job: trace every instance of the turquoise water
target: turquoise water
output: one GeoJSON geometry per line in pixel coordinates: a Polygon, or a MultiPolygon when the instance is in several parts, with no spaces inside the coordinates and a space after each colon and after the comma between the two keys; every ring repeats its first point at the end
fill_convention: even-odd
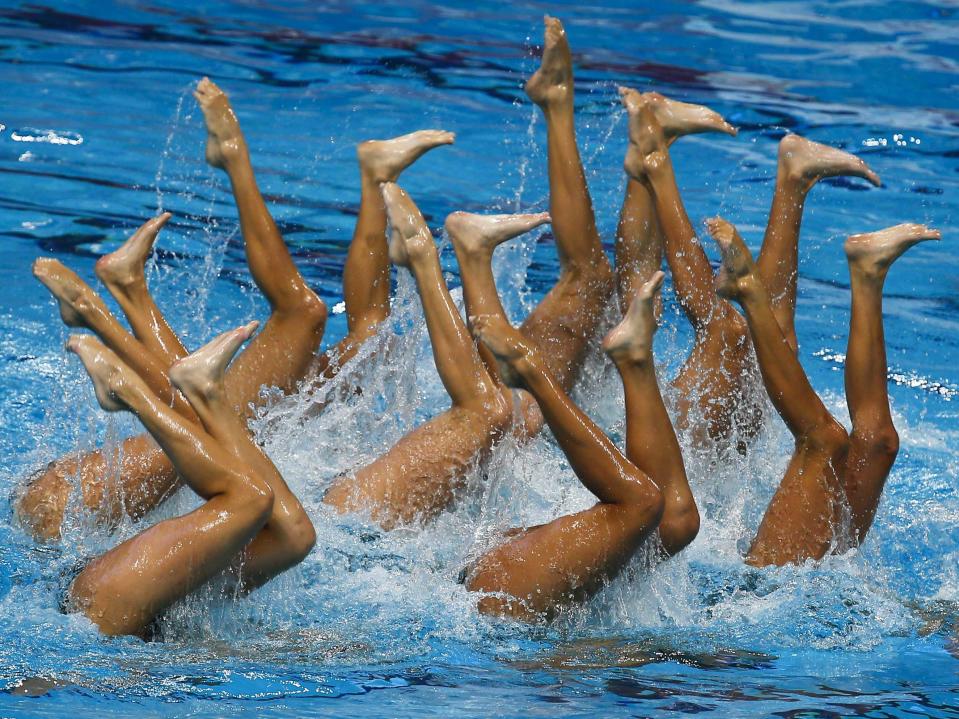
{"type": "MultiPolygon", "coordinates": [[[[953,2],[663,2],[648,6],[517,3],[206,3],[202,8],[157,1],[0,6],[0,230],[6,260],[0,264],[0,503],[0,716],[560,716],[873,717],[958,716],[959,501],[956,238],[959,173],[959,5],[953,2]],[[544,209],[547,197],[543,123],[521,93],[546,10],[564,18],[577,58],[578,128],[601,231],[610,248],[624,183],[625,126],[614,85],[626,84],[713,106],[742,129],[739,138],[688,138],[673,149],[680,181],[693,221],[720,212],[737,223],[754,249],[761,237],[773,185],[776,141],[788,130],[855,151],[884,178],[883,189],[843,180],[822,183],[809,197],[803,229],[798,327],[802,359],[814,384],[840,416],[849,295],[841,244],[845,235],[911,220],[941,228],[945,242],[910,250],[889,275],[885,310],[892,404],[903,446],[870,536],[860,551],[810,566],[747,571],[740,559],[782,471],[791,440],[775,421],[747,460],[710,469],[709,458],[687,454],[692,485],[705,515],[700,537],[681,556],[650,571],[641,560],[594,601],[548,628],[532,628],[480,618],[455,578],[464,560],[509,524],[547,521],[590,502],[547,435],[527,448],[499,447],[486,475],[476,471],[468,499],[423,531],[378,532],[358,518],[333,517],[319,501],[330,479],[373,458],[447,401],[433,366],[417,301],[406,276],[399,279],[393,323],[354,371],[367,391],[357,398],[330,386],[328,411],[312,417],[308,399],[274,400],[255,430],[314,518],[320,539],[304,564],[244,601],[223,603],[202,594],[175,608],[165,622],[166,643],[101,638],[86,619],[57,612],[56,582],[61,569],[138,531],[131,522],[107,531],[73,506],[61,546],[38,547],[10,520],[6,496],[26,473],[63,452],[115,440],[136,428],[132,420],[97,411],[88,379],[62,349],[66,335],[47,293],[28,273],[36,255],[57,256],[93,282],[92,263],[160,208],[174,212],[149,275],[157,298],[190,346],[251,317],[264,318],[266,305],[251,286],[228,187],[202,160],[204,131],[189,85],[207,73],[231,93],[249,140],[263,190],[304,274],[333,309],[327,343],[343,335],[340,276],[359,198],[354,143],[429,126],[455,130],[458,143],[430,154],[403,178],[435,229],[448,212],[544,209]]],[[[546,232],[501,251],[496,270],[511,313],[520,318],[556,275],[555,248],[546,232]]],[[[622,430],[622,401],[615,377],[594,357],[576,397],[617,438],[622,430]]],[[[690,346],[690,331],[667,290],[667,310],[656,348],[670,377],[690,346]]],[[[184,491],[146,521],[184,511],[196,501],[184,491]]],[[[457,271],[447,246],[444,257],[454,287],[457,271]]]]}

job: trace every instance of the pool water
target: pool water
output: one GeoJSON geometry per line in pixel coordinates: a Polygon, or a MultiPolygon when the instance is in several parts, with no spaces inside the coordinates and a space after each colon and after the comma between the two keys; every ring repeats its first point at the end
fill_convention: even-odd
{"type": "MultiPolygon", "coordinates": [[[[0,716],[237,716],[502,717],[559,716],[874,717],[959,716],[959,453],[959,275],[955,256],[959,201],[959,6],[954,2],[804,1],[609,2],[603,8],[567,2],[208,2],[201,8],[168,0],[0,4],[0,229],[5,257],[0,266],[0,503],[0,716]],[[912,220],[941,228],[945,241],[914,248],[895,265],[886,287],[885,317],[892,404],[903,445],[868,541],[856,552],[800,567],[751,571],[740,560],[783,470],[791,441],[781,422],[773,421],[748,458],[718,465],[689,450],[686,463],[705,519],[696,543],[669,563],[650,569],[643,557],[592,602],[544,628],[483,619],[456,578],[461,565],[510,525],[545,521],[590,504],[548,433],[528,447],[500,446],[485,474],[476,470],[463,503],[423,530],[378,531],[359,517],[335,517],[319,501],[331,478],[369,461],[446,403],[408,276],[398,277],[393,321],[347,374],[325,390],[326,412],[309,411],[317,397],[273,398],[254,428],[318,526],[318,546],[303,564],[245,600],[223,602],[210,589],[175,607],[164,621],[165,643],[102,638],[86,619],[57,612],[57,577],[76,560],[135,534],[136,524],[99,528],[72,501],[62,544],[40,548],[13,522],[6,497],[27,473],[64,452],[118,440],[137,425],[98,410],[80,364],[62,350],[67,333],[48,294],[29,274],[37,255],[59,257],[92,283],[94,261],[160,208],[174,213],[149,274],[154,293],[190,346],[266,311],[252,288],[228,186],[203,163],[204,130],[189,87],[206,73],[230,92],[251,146],[261,186],[302,271],[333,309],[326,343],[344,334],[340,275],[359,200],[354,144],[430,126],[456,131],[457,145],[428,154],[402,180],[437,232],[448,211],[542,210],[547,204],[544,125],[520,89],[534,67],[544,11],[564,19],[576,55],[578,132],[602,235],[610,250],[624,185],[625,122],[614,87],[622,83],[713,106],[742,130],[738,138],[688,138],[674,147],[678,176],[693,221],[721,212],[758,248],[773,187],[777,140],[789,130],[863,156],[885,181],[879,190],[853,179],[824,182],[810,194],[803,225],[798,329],[803,364],[831,408],[846,418],[841,388],[850,296],[841,243],[846,235],[912,220]],[[362,382],[362,396],[344,391],[348,381],[362,382]]],[[[495,268],[510,313],[521,318],[556,275],[555,249],[547,231],[500,249],[495,268]]],[[[598,356],[591,359],[576,397],[615,438],[623,436],[622,397],[616,378],[598,356]]],[[[666,285],[667,308],[656,346],[663,376],[672,377],[690,345],[690,331],[666,285]]],[[[188,510],[196,500],[183,491],[146,521],[188,510]]],[[[459,285],[448,244],[442,253],[452,287],[459,285]]]]}

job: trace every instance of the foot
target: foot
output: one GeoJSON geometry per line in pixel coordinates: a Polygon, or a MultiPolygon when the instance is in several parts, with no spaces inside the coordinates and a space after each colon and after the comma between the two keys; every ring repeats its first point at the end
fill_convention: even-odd
{"type": "Polygon", "coordinates": [[[95,274],[109,289],[123,289],[139,283],[145,283],[144,270],[145,263],[151,252],[160,229],[164,226],[171,216],[168,211],[147,221],[117,250],[100,258],[95,265],[95,274]]]}
{"type": "Polygon", "coordinates": [[[651,104],[655,115],[669,144],[678,137],[692,134],[718,132],[736,136],[739,131],[726,121],[719,114],[707,107],[669,99],[657,93],[648,93],[644,95],[631,88],[619,87],[619,94],[632,123],[638,116],[644,101],[651,104]]]}
{"type": "Polygon", "coordinates": [[[506,386],[521,388],[525,386],[522,379],[522,372],[535,356],[535,350],[521,333],[502,317],[497,315],[481,315],[468,318],[473,336],[489,348],[496,361],[500,377],[506,386]]]}
{"type": "Polygon", "coordinates": [[[496,246],[512,238],[516,237],[551,221],[548,213],[522,214],[481,215],[463,212],[454,212],[447,217],[444,226],[457,252],[467,256],[479,254],[490,257],[496,246]]]}
{"type": "Polygon", "coordinates": [[[90,328],[86,318],[94,306],[102,303],[93,290],[74,272],[57,260],[50,258],[38,258],[33,264],[33,274],[51,293],[58,302],[61,317],[66,326],[90,328]]]}
{"type": "Polygon", "coordinates": [[[97,401],[104,410],[113,412],[128,409],[118,396],[125,381],[143,381],[110,350],[99,341],[90,335],[71,335],[66,344],[67,350],[77,355],[83,364],[93,383],[97,401]]]}
{"type": "Polygon", "coordinates": [[[883,277],[892,263],[911,247],[921,242],[941,239],[941,232],[919,224],[901,224],[875,232],[852,235],[846,241],[844,247],[851,271],[858,272],[868,276],[883,277]]]}
{"type": "Polygon", "coordinates": [[[779,163],[789,177],[805,184],[807,190],[821,179],[839,176],[851,176],[863,178],[875,186],[881,186],[881,181],[877,174],[871,170],[865,162],[856,156],[833,147],[813,142],[797,135],[791,133],[781,140],[779,148],[779,163]]]}
{"type": "Polygon", "coordinates": [[[193,94],[198,102],[203,113],[208,135],[206,151],[206,160],[211,166],[223,169],[235,158],[246,151],[245,141],[236,116],[225,93],[205,76],[198,84],[193,94]]]}
{"type": "Polygon", "coordinates": [[[381,188],[391,230],[391,238],[389,244],[389,258],[395,265],[410,268],[414,260],[436,252],[434,239],[419,209],[405,191],[395,183],[384,183],[381,188]]]}
{"type": "Polygon", "coordinates": [[[531,100],[542,108],[557,104],[571,103],[573,98],[573,79],[571,54],[565,31],[560,20],[546,15],[544,19],[544,46],[540,67],[528,81],[525,86],[526,93],[531,100]]]}
{"type": "Polygon", "coordinates": [[[624,163],[624,170],[632,179],[647,183],[649,174],[667,166],[670,161],[668,150],[669,141],[656,113],[657,101],[649,99],[654,93],[639,95],[631,95],[627,107],[630,113],[629,130],[629,146],[624,163]]]}
{"type": "Polygon", "coordinates": [[[758,278],[755,271],[755,264],[749,251],[735,227],[719,216],[706,221],[708,231],[719,247],[722,258],[721,268],[716,280],[717,293],[723,298],[740,301],[746,293],[754,289],[758,278]]]}
{"type": "Polygon", "coordinates": [[[665,274],[658,270],[637,292],[622,321],[607,334],[602,343],[603,348],[607,355],[615,361],[626,361],[634,363],[650,362],[652,358],[653,337],[656,330],[655,307],[655,298],[661,287],[665,274]]]}
{"type": "Polygon", "coordinates": [[[231,360],[242,344],[251,337],[259,325],[256,320],[245,325],[224,333],[220,335],[196,351],[174,363],[169,370],[169,376],[171,383],[183,392],[191,404],[201,403],[222,390],[224,375],[231,360]]]}
{"type": "Polygon", "coordinates": [[[357,153],[361,170],[364,176],[378,184],[386,182],[396,182],[403,171],[425,153],[438,146],[452,144],[455,139],[455,133],[438,130],[422,130],[388,140],[371,140],[357,145],[357,153]]]}

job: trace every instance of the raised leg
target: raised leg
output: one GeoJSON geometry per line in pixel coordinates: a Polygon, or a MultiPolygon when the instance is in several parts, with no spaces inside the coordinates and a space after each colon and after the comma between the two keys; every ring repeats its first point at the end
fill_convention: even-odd
{"type": "Polygon", "coordinates": [[[396,184],[388,183],[383,186],[383,194],[393,233],[389,249],[391,261],[412,271],[420,295],[437,369],[453,403],[452,409],[415,430],[376,462],[333,484],[323,500],[342,511],[366,510],[385,527],[431,517],[446,508],[453,499],[463,470],[485,452],[510,421],[510,406],[502,387],[488,374],[445,284],[434,241],[419,211],[407,195],[396,184]]]}
{"type": "Polygon", "coordinates": [[[187,352],[180,339],[168,324],[165,317],[156,304],[147,286],[144,268],[160,230],[170,218],[170,213],[164,213],[145,222],[118,250],[100,258],[96,264],[95,270],[98,277],[105,285],[121,307],[136,337],[167,369],[177,360],[185,356],[187,352]]]}
{"type": "Polygon", "coordinates": [[[852,428],[845,486],[852,517],[854,539],[858,544],[863,541],[872,523],[886,479],[898,453],[899,438],[892,421],[887,390],[887,365],[882,316],[882,295],[885,278],[891,264],[908,249],[919,242],[940,239],[940,233],[921,225],[903,224],[876,232],[851,236],[846,240],[845,248],[849,264],[852,300],[850,330],[845,368],[846,397],[852,421],[852,428]]]}
{"type": "Polygon", "coordinates": [[[558,19],[547,16],[545,20],[545,38],[541,67],[526,84],[526,93],[541,109],[546,120],[550,190],[550,214],[561,267],[559,281],[522,324],[522,332],[542,348],[550,369],[565,388],[570,388],[577,375],[589,340],[593,337],[613,288],[613,275],[596,227],[592,204],[576,142],[574,115],[573,79],[571,54],[563,26],[558,19]]]}
{"type": "Polygon", "coordinates": [[[861,177],[878,186],[880,181],[877,175],[858,157],[834,148],[809,141],[797,135],[789,134],[780,141],[776,184],[763,243],[757,262],[760,275],[770,295],[776,317],[790,345],[795,349],[797,345],[794,323],[798,272],[798,243],[805,199],[812,187],[821,179],[839,176],[861,177]]]}
{"type": "Polygon", "coordinates": [[[729,303],[715,294],[711,266],[690,222],[679,193],[668,150],[668,140],[658,117],[668,117],[669,101],[653,92],[640,96],[631,91],[623,91],[623,100],[629,114],[630,146],[623,166],[628,175],[645,186],[653,198],[657,217],[663,233],[665,252],[677,298],[697,334],[693,350],[674,382],[678,397],[678,427],[694,429],[694,441],[704,444],[711,440],[724,440],[738,431],[752,432],[759,424],[761,409],[749,402],[751,354],[745,321],[729,303]]]}
{"type": "Polygon", "coordinates": [[[640,470],[653,480],[663,495],[664,511],[658,530],[663,548],[667,555],[675,554],[691,543],[698,533],[700,521],[696,504],[688,483],[680,447],[660,392],[655,372],[652,343],[656,325],[654,302],[664,276],[661,271],[657,271],[637,291],[622,322],[609,333],[603,343],[604,349],[616,365],[623,381],[626,415],[626,457],[640,470]]]}
{"type": "Polygon", "coordinates": [[[510,540],[487,553],[472,567],[467,578],[467,589],[487,593],[478,603],[482,612],[528,619],[551,616],[566,603],[587,599],[624,567],[647,536],[657,527],[663,511],[663,497],[653,482],[622,455],[604,433],[567,397],[538,350],[499,316],[477,317],[473,329],[501,364],[501,375],[511,378],[534,396],[578,479],[600,500],[594,507],[512,536],[510,540]]]}
{"type": "MultiPolygon", "coordinates": [[[[190,487],[206,501],[200,508],[182,517],[161,522],[89,563],[69,587],[69,604],[73,610],[85,613],[107,635],[144,635],[152,621],[168,607],[229,567],[267,520],[274,502],[269,486],[202,429],[166,407],[134,372],[94,338],[74,336],[67,346],[80,357],[91,376],[100,405],[109,411],[132,410],[161,446],[190,487]]],[[[212,390],[222,392],[222,375],[208,375],[212,390]]]]}
{"type": "MultiPolygon", "coordinates": [[[[644,183],[628,176],[625,198],[620,214],[615,247],[617,287],[621,311],[626,312],[637,292],[662,265],[664,238],[656,213],[655,200],[644,183]]],[[[680,137],[691,134],[718,132],[735,136],[738,132],[717,113],[706,107],[679,102],[659,96],[660,100],[652,105],[653,111],[662,129],[667,146],[680,137]]],[[[619,90],[624,105],[629,108],[630,122],[636,122],[643,96],[634,90],[622,86],[619,90]]],[[[660,304],[657,298],[657,318],[660,311],[660,304]]]]}
{"type": "Polygon", "coordinates": [[[746,562],[759,566],[802,562],[808,559],[818,559],[837,547],[845,495],[842,483],[850,441],[843,427],[834,419],[810,384],[805,373],[776,320],[769,297],[747,248],[733,226],[718,217],[709,221],[709,229],[722,252],[722,268],[717,281],[718,293],[741,304],[745,313],[765,386],[771,400],[795,438],[795,449],[785,475],[770,504],[747,556],[746,562]]]}

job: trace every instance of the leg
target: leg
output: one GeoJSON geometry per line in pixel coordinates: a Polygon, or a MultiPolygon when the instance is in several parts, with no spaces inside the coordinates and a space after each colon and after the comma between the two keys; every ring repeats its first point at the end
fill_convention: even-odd
{"type": "Polygon", "coordinates": [[[349,334],[321,360],[320,374],[327,379],[354,356],[361,345],[375,332],[377,327],[389,314],[389,261],[386,237],[387,217],[380,188],[381,183],[396,182],[403,171],[425,153],[436,147],[454,143],[454,133],[436,130],[423,130],[388,140],[362,142],[357,149],[361,179],[361,199],[358,217],[343,272],[343,288],[349,334]]]}
{"type": "Polygon", "coordinates": [[[97,275],[120,305],[136,337],[167,369],[177,360],[185,356],[187,352],[180,339],[169,325],[150,294],[146,281],[144,267],[160,230],[170,218],[170,213],[164,213],[144,223],[117,251],[101,257],[97,262],[95,269],[97,275]]]}
{"type": "Polygon", "coordinates": [[[668,140],[658,117],[670,117],[670,101],[653,93],[640,96],[631,91],[623,91],[623,100],[630,116],[630,144],[624,165],[627,174],[647,188],[653,199],[677,298],[697,334],[693,350],[674,382],[680,398],[678,409],[678,425],[685,428],[693,424],[697,442],[726,439],[736,431],[753,431],[758,425],[760,409],[747,406],[751,357],[745,322],[729,303],[715,294],[711,266],[690,222],[679,193],[668,150],[668,140]],[[702,426],[694,424],[692,416],[702,417],[702,426]]]}
{"type": "Polygon", "coordinates": [[[811,386],[805,373],[777,323],[768,295],[747,248],[733,226],[718,217],[709,222],[709,228],[722,253],[722,269],[717,280],[717,289],[723,295],[740,303],[744,309],[764,382],[770,398],[795,438],[795,450],[785,475],[766,512],[746,560],[753,565],[778,565],[820,558],[835,547],[845,496],[842,485],[849,442],[845,430],[831,415],[811,386]]]}
{"type": "Polygon", "coordinates": [[[87,328],[95,332],[108,347],[145,380],[152,391],[186,417],[193,417],[192,410],[187,402],[171,385],[164,366],[143,344],[129,333],[110,312],[99,296],[76,274],[57,260],[40,258],[34,262],[33,273],[50,291],[59,302],[61,317],[68,326],[87,328]]]}
{"type": "Polygon", "coordinates": [[[626,454],[631,463],[652,479],[664,497],[664,510],[658,531],[663,548],[668,556],[680,551],[696,537],[700,523],[698,510],[687,480],[680,447],[661,396],[655,372],[652,349],[652,341],[656,326],[654,301],[664,275],[658,270],[637,292],[622,322],[609,333],[603,343],[604,349],[616,365],[623,382],[626,412],[626,454]]]}
{"type": "MultiPolygon", "coordinates": [[[[69,599],[73,609],[83,612],[108,635],[143,635],[152,621],[168,607],[226,569],[260,529],[269,515],[273,501],[271,488],[195,424],[182,418],[163,404],[133,371],[93,338],[74,336],[67,347],[79,355],[91,376],[100,406],[111,411],[128,409],[134,412],[160,445],[188,484],[207,502],[189,515],[161,522],[89,563],[69,588],[69,599]]],[[[208,374],[204,382],[211,392],[222,392],[222,375],[208,374]]]]}
{"type": "Polygon", "coordinates": [[[794,323],[798,272],[798,243],[805,198],[813,186],[823,178],[841,176],[861,177],[878,186],[880,182],[878,176],[861,160],[853,155],[834,148],[812,142],[796,135],[788,135],[780,142],[776,184],[763,243],[757,262],[760,275],[770,294],[777,319],[792,347],[797,348],[794,323]]]}
{"type": "Polygon", "coordinates": [[[309,552],[315,544],[315,530],[304,509],[267,456],[252,440],[246,424],[227,402],[219,379],[225,374],[226,364],[238,348],[255,330],[257,323],[253,322],[246,326],[221,335],[196,352],[176,362],[170,370],[171,379],[183,392],[197,412],[207,433],[249,471],[267,483],[274,499],[269,518],[248,547],[242,573],[243,587],[248,590],[259,586],[286,569],[299,563],[309,552]]]}
{"type": "Polygon", "coordinates": [[[501,375],[521,385],[534,396],[578,479],[600,500],[593,508],[526,531],[483,556],[472,570],[466,584],[469,590],[490,593],[479,602],[480,611],[528,619],[553,615],[563,604],[588,598],[625,566],[642,542],[656,528],[663,511],[663,497],[651,479],[626,459],[600,429],[569,400],[535,348],[500,317],[489,316],[476,319],[474,330],[501,364],[501,375]]]}
{"type": "MultiPolygon", "coordinates": [[[[654,198],[644,183],[628,177],[625,198],[621,209],[615,247],[617,287],[621,311],[626,312],[637,292],[662,265],[664,238],[656,213],[654,198]]],[[[652,108],[662,129],[667,145],[685,135],[712,132],[719,132],[735,136],[738,132],[718,114],[706,107],[661,98],[652,108]]],[[[634,90],[622,86],[619,90],[623,102],[630,110],[631,122],[639,110],[642,96],[634,90]]],[[[657,318],[662,307],[657,301],[657,318]]]]}
{"type": "Polygon", "coordinates": [[[576,142],[571,54],[564,30],[559,20],[547,16],[542,65],[525,86],[527,94],[541,109],[546,120],[550,190],[550,214],[562,271],[558,282],[524,322],[522,332],[542,348],[552,371],[565,388],[569,388],[575,380],[588,342],[593,336],[613,287],[612,272],[597,231],[592,204],[576,142]]]}
{"type": "Polygon", "coordinates": [[[395,183],[382,186],[393,234],[389,249],[391,261],[409,269],[414,276],[422,302],[437,369],[453,403],[451,410],[414,431],[378,460],[349,478],[343,478],[331,487],[323,500],[342,511],[370,510],[373,517],[385,527],[431,517],[446,508],[454,498],[457,480],[463,469],[486,451],[509,421],[510,408],[502,389],[488,374],[445,284],[434,241],[419,211],[407,195],[395,183]]]}
{"type": "Polygon", "coordinates": [[[899,439],[891,417],[887,389],[887,366],[882,317],[882,295],[884,281],[889,268],[898,257],[918,242],[941,239],[939,232],[920,225],[899,225],[877,232],[851,236],[846,242],[845,248],[849,264],[852,299],[850,331],[845,367],[846,396],[852,421],[851,443],[845,485],[852,518],[855,542],[861,543],[871,526],[886,479],[898,453],[899,439]]]}

